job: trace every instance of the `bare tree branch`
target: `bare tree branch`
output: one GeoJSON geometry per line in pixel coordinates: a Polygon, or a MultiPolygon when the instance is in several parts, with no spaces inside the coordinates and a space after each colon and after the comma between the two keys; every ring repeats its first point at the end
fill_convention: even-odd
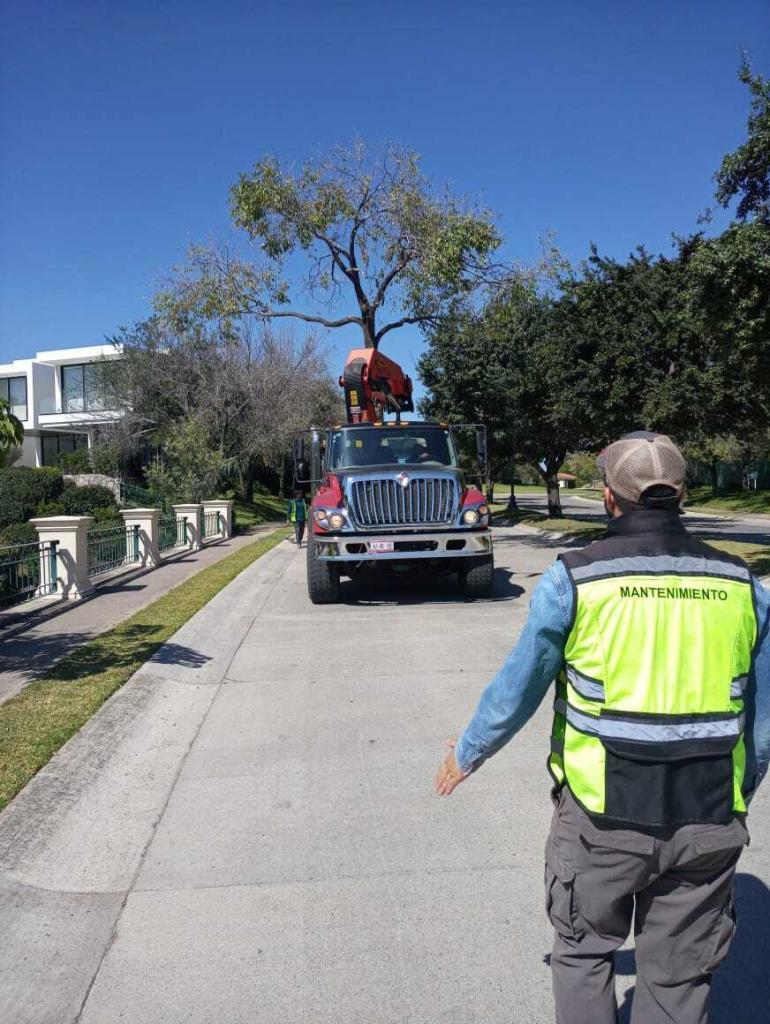
{"type": "Polygon", "coordinates": [[[392,330],[397,329],[405,325],[431,322],[435,318],[427,316],[408,316],[386,325],[379,330],[376,335],[376,341],[379,342],[383,336],[392,330]]]}

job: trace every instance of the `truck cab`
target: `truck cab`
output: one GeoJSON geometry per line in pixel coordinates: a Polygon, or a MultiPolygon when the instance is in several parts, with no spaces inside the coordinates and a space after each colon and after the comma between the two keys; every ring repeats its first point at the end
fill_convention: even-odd
{"type": "MultiPolygon", "coordinates": [[[[310,508],[307,565],[308,594],[314,604],[339,600],[341,575],[353,577],[364,566],[392,572],[457,572],[462,592],[469,597],[485,597],[491,592],[493,568],[490,510],[480,489],[466,480],[455,432],[449,425],[434,422],[356,422],[310,432],[310,453],[300,444],[297,462],[298,484],[312,482],[314,491],[310,508]]],[[[477,456],[482,473],[486,459],[483,427],[476,428],[477,456]]]]}

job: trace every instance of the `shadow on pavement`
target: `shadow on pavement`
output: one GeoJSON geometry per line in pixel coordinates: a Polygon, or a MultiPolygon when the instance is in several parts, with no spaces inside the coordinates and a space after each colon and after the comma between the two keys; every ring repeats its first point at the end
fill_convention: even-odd
{"type": "MultiPolygon", "coordinates": [[[[754,1024],[767,1019],[770,1005],[770,972],[767,967],[770,960],[770,890],[761,880],[750,874],[738,873],[735,880],[735,898],[738,920],[738,927],[728,958],[714,976],[712,987],[710,1024],[734,1024],[739,1021],[754,1024]]],[[[616,956],[616,974],[629,976],[636,974],[634,950],[622,950],[616,956]]],[[[619,1014],[619,1024],[629,1024],[633,992],[632,987],[627,993],[619,1014]]]]}
{"type": "Polygon", "coordinates": [[[480,600],[485,603],[512,600],[521,596],[525,592],[522,587],[512,582],[512,571],[497,567],[494,572],[492,594],[489,598],[471,599],[463,596],[455,573],[443,575],[426,575],[409,573],[388,575],[374,570],[361,570],[354,580],[343,580],[341,586],[341,602],[350,605],[376,605],[380,604],[409,605],[421,605],[435,603],[456,603],[460,601],[480,600]]]}
{"type": "Polygon", "coordinates": [[[3,641],[0,668],[4,671],[25,672],[31,680],[41,673],[60,682],[68,682],[109,669],[137,667],[150,658],[163,665],[179,665],[191,668],[199,668],[211,659],[207,655],[175,643],[163,643],[163,632],[160,626],[119,626],[109,635],[100,634],[94,637],[86,634],[53,634],[31,640],[23,634],[3,641]],[[61,664],[58,659],[72,655],[61,664]]]}

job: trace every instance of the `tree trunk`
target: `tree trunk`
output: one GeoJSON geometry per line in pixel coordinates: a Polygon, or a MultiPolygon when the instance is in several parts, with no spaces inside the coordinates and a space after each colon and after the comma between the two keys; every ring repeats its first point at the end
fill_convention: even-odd
{"type": "Polygon", "coordinates": [[[374,315],[370,314],[368,315],[364,314],[363,317],[362,329],[364,337],[364,345],[366,349],[377,348],[376,333],[376,325],[374,315]]]}
{"type": "Polygon", "coordinates": [[[563,516],[560,499],[560,489],[555,474],[552,472],[547,474],[545,478],[546,486],[549,518],[562,518],[563,516]]]}
{"type": "Polygon", "coordinates": [[[711,484],[712,494],[716,494],[718,485],[718,460],[713,459],[711,463],[711,484]]]}
{"type": "Polygon", "coordinates": [[[507,509],[510,512],[518,514],[518,507],[515,492],[515,465],[511,464],[511,477],[510,492],[507,509]]]}
{"type": "Polygon", "coordinates": [[[487,481],[486,494],[486,500],[489,505],[494,504],[494,493],[495,481],[491,479],[487,481]]]}
{"type": "Polygon", "coordinates": [[[253,461],[251,459],[245,468],[241,472],[241,487],[242,497],[244,501],[249,503],[253,501],[255,478],[255,470],[253,461]]]}

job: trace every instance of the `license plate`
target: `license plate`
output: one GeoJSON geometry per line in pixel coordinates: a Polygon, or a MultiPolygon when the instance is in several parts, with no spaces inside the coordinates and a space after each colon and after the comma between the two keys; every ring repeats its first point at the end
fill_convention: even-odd
{"type": "Polygon", "coordinates": [[[371,541],[369,546],[371,553],[389,553],[394,552],[395,546],[393,541],[371,541]]]}

